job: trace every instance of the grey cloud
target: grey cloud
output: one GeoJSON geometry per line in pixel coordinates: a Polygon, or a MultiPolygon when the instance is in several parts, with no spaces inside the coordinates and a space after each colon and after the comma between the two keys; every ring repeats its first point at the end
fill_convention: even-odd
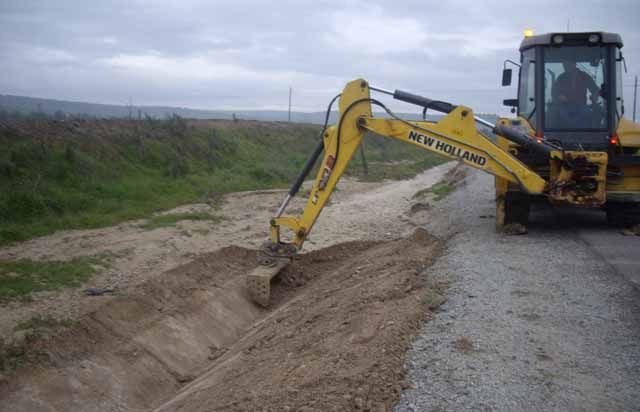
{"type": "Polygon", "coordinates": [[[530,26],[538,32],[565,30],[568,17],[574,30],[604,30],[620,32],[625,40],[625,54],[631,70],[628,80],[640,64],[640,36],[634,19],[640,14],[640,3],[633,1],[539,1],[532,3],[485,1],[337,1],[204,1],[186,0],[178,2],[142,1],[5,1],[0,4],[0,53],[4,74],[0,79],[0,93],[6,93],[122,104],[130,96],[139,104],[166,104],[205,108],[285,108],[289,86],[294,87],[294,102],[299,109],[318,110],[350,79],[362,76],[383,87],[407,89],[470,106],[481,112],[504,111],[500,104],[503,98],[513,97],[515,90],[499,88],[500,72],[504,58],[516,59],[522,30],[530,26]]]}

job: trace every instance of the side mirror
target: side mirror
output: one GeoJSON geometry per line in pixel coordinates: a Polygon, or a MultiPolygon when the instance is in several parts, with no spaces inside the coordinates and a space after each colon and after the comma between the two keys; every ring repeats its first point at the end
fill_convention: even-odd
{"type": "Polygon", "coordinates": [[[511,85],[512,75],[512,69],[508,68],[504,68],[506,69],[503,69],[502,78],[502,86],[507,86],[511,85]]]}
{"type": "Polygon", "coordinates": [[[516,109],[518,105],[518,100],[516,99],[507,99],[503,100],[503,105],[504,105],[511,108],[510,112],[513,114],[516,113],[516,109]]]}

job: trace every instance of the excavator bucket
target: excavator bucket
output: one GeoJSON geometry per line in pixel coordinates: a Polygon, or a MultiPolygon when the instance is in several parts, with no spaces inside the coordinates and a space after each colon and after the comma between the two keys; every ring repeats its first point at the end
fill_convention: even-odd
{"type": "Polygon", "coordinates": [[[290,263],[290,258],[286,257],[280,258],[269,258],[271,259],[261,261],[259,265],[251,272],[247,275],[246,282],[247,291],[253,301],[263,307],[268,307],[270,302],[271,280],[283,269],[290,263]]]}

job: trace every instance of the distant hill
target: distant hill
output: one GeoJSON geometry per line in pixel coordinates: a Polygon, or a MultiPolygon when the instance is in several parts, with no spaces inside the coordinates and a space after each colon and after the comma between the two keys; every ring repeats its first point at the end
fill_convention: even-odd
{"type": "MultiPolygon", "coordinates": [[[[96,118],[135,118],[148,116],[161,119],[174,115],[195,119],[231,119],[235,116],[239,119],[269,121],[288,121],[288,111],[266,110],[240,110],[236,111],[222,110],[208,110],[163,106],[136,106],[112,105],[38,98],[12,95],[0,95],[0,118],[17,114],[22,116],[35,115],[64,118],[68,116],[78,116],[96,118]]],[[[299,123],[320,124],[324,122],[325,112],[292,112],[291,117],[293,122],[299,123]]],[[[401,117],[411,120],[420,120],[419,107],[415,113],[397,113],[401,117]]],[[[485,114],[482,117],[494,124],[498,116],[491,114],[485,114]]],[[[336,114],[334,111],[330,118],[330,122],[336,122],[336,114]]],[[[440,115],[430,115],[428,120],[437,120],[440,115]]],[[[375,113],[382,117],[387,117],[386,113],[375,113]]]]}

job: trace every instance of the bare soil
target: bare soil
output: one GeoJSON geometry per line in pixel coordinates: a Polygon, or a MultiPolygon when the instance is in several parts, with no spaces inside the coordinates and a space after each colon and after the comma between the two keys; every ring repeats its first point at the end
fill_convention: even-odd
{"type": "MultiPolygon", "coordinates": [[[[436,301],[444,301],[422,273],[440,251],[440,242],[421,229],[411,233],[429,217],[427,209],[410,215],[412,194],[439,181],[453,165],[449,164],[432,169],[408,181],[378,184],[344,182],[316,227],[307,249],[279,278],[273,289],[273,306],[266,311],[250,302],[244,289],[244,275],[256,265],[255,247],[266,238],[266,223],[283,194],[277,191],[227,195],[218,213],[227,219],[213,227],[210,222],[180,222],[176,227],[144,231],[139,221],[99,230],[62,233],[0,250],[0,258],[61,259],[107,251],[112,259],[87,286],[116,287],[116,296],[86,297],[79,289],[35,295],[32,302],[11,304],[3,308],[0,326],[6,331],[31,313],[51,313],[76,321],[48,336],[32,338],[24,347],[27,365],[0,379],[0,411],[139,411],[264,410],[360,410],[389,411],[404,386],[404,356],[409,340],[436,301]]],[[[208,205],[190,205],[171,212],[204,209],[208,205]]],[[[302,209],[304,199],[297,199],[290,207],[302,209]]]]}
{"type": "Polygon", "coordinates": [[[155,411],[199,411],[203,410],[254,411],[338,411],[359,410],[388,411],[397,400],[404,383],[404,355],[411,338],[430,312],[426,310],[424,297],[425,279],[421,274],[440,250],[440,243],[419,228],[417,233],[411,238],[385,242],[353,242],[337,245],[305,255],[285,272],[276,298],[282,306],[257,326],[241,341],[210,366],[208,371],[155,411]]]}
{"type": "MultiPolygon", "coordinates": [[[[175,226],[147,230],[142,227],[147,220],[129,221],[116,226],[91,230],[64,231],[0,249],[0,260],[29,259],[39,261],[55,260],[63,261],[82,256],[100,256],[105,263],[97,268],[97,273],[82,287],[52,292],[35,292],[28,301],[0,302],[0,336],[7,342],[23,339],[24,333],[14,331],[15,326],[36,316],[46,314],[62,320],[73,320],[92,312],[110,300],[111,296],[85,296],[84,289],[90,287],[114,288],[117,294],[126,294],[131,288],[170,269],[189,262],[198,256],[229,245],[258,248],[268,236],[268,223],[286,194],[286,190],[264,190],[229,194],[215,200],[215,206],[205,203],[187,205],[165,212],[165,214],[207,211],[222,218],[221,222],[197,221],[180,221],[175,226]]],[[[341,242],[355,240],[390,239],[409,234],[413,228],[429,217],[424,213],[408,216],[406,212],[414,202],[410,199],[414,193],[437,183],[454,164],[449,163],[428,170],[410,180],[378,183],[361,182],[347,178],[342,179],[305,245],[305,250],[311,251],[341,242]]],[[[294,215],[303,211],[306,199],[300,196],[292,201],[286,213],[294,215]]]]}
{"type": "Polygon", "coordinates": [[[29,350],[41,355],[39,363],[20,370],[1,386],[1,411],[61,411],[148,410],[157,406],[160,411],[227,411],[271,411],[292,410],[325,411],[365,410],[388,411],[396,401],[403,386],[404,356],[411,338],[430,312],[426,307],[424,270],[440,252],[440,242],[421,228],[411,238],[380,242],[349,242],[301,255],[282,274],[274,286],[272,308],[265,310],[250,302],[244,289],[244,275],[256,265],[256,251],[238,247],[227,247],[169,271],[137,286],[130,294],[115,298],[62,333],[33,343],[29,350]]]}

